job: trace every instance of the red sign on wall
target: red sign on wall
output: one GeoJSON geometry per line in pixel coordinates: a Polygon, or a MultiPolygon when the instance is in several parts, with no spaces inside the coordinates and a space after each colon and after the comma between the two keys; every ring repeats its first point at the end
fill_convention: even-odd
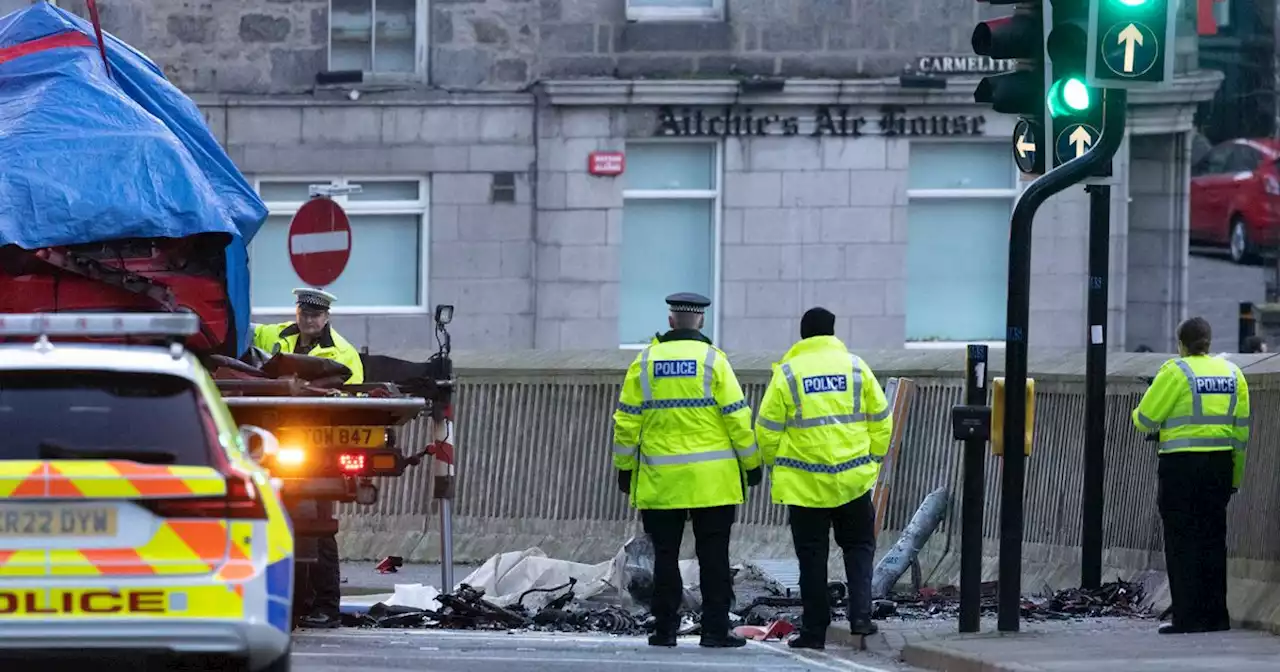
{"type": "Polygon", "coordinates": [[[623,152],[611,151],[597,151],[589,153],[588,162],[588,170],[590,174],[600,176],[614,176],[622,174],[625,168],[625,157],[623,152]]]}

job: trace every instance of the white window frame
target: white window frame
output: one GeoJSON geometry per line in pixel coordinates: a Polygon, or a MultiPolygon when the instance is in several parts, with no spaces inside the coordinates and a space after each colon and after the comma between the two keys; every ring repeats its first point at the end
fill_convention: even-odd
{"type": "MultiPolygon", "coordinates": [[[[337,195],[332,198],[350,215],[419,215],[419,304],[412,306],[344,306],[339,303],[331,309],[331,314],[340,315],[400,314],[405,315],[429,314],[431,310],[429,293],[431,240],[430,235],[430,180],[420,175],[349,175],[345,176],[285,175],[260,175],[253,179],[254,188],[260,196],[262,183],[283,182],[306,182],[312,185],[327,184],[340,187],[371,182],[418,182],[420,199],[416,202],[402,201],[351,201],[348,195],[337,195]]],[[[265,201],[269,216],[292,216],[305,202],[265,201]]],[[[296,309],[293,305],[275,306],[251,306],[251,313],[265,315],[293,315],[296,309]]],[[[252,256],[252,242],[248,252],[252,256]]]]}
{"type": "MultiPolygon", "coordinates": [[[[430,9],[428,0],[415,0],[414,31],[415,29],[414,69],[413,73],[403,72],[385,72],[374,70],[363,71],[367,79],[390,80],[423,80],[429,72],[430,48],[429,38],[430,22],[430,9]]],[[[333,0],[328,0],[328,22],[326,28],[326,68],[333,70],[332,54],[333,50],[333,0]]],[[[376,63],[376,5],[379,0],[371,0],[371,54],[376,63]]]]}
{"type": "MultiPolygon", "coordinates": [[[[722,140],[689,140],[681,138],[645,138],[633,140],[628,139],[624,147],[628,148],[640,145],[666,145],[693,144],[711,147],[713,154],[713,189],[664,190],[658,189],[623,189],[623,215],[628,200],[710,200],[712,204],[713,248],[712,271],[712,304],[710,308],[712,323],[711,333],[705,334],[714,342],[718,342],[722,327],[721,290],[722,283],[723,225],[724,145],[722,140]]],[[[641,350],[648,344],[620,344],[619,348],[623,350],[641,350]]],[[[620,249],[623,241],[619,241],[620,249]]]]}
{"type": "Polygon", "coordinates": [[[712,7],[708,8],[698,7],[667,7],[637,6],[633,5],[632,0],[624,0],[626,7],[626,20],[631,21],[685,21],[692,20],[725,21],[725,0],[712,0],[712,7]]]}
{"type": "MultiPolygon", "coordinates": [[[[1016,163],[1010,160],[1014,186],[1006,189],[907,189],[908,209],[912,200],[948,199],[953,200],[961,199],[990,200],[1008,198],[1011,217],[1018,197],[1029,183],[1024,181],[1016,163]]],[[[1004,349],[1007,345],[1005,340],[981,341],[915,341],[905,340],[904,349],[936,350],[962,349],[972,344],[985,345],[992,349],[1004,349]]],[[[956,143],[999,145],[1000,141],[984,138],[963,139],[912,139],[910,143],[933,144],[958,144],[956,143]]]]}

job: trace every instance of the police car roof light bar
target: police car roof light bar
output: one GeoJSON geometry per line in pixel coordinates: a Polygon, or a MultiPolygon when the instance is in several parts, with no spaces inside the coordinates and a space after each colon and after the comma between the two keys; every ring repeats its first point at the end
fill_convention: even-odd
{"type": "Polygon", "coordinates": [[[37,313],[33,314],[0,314],[0,336],[91,337],[121,337],[146,335],[182,337],[197,334],[200,328],[200,317],[193,313],[61,313],[51,314],[37,313]]]}

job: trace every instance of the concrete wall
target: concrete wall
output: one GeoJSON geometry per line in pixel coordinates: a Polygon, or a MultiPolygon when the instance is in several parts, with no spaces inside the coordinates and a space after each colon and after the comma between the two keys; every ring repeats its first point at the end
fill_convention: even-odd
{"type": "MultiPolygon", "coordinates": [[[[611,415],[629,353],[609,352],[458,354],[461,391],[455,411],[459,483],[454,509],[454,552],[458,561],[483,560],[493,554],[537,546],[552,557],[594,563],[610,557],[637,529],[635,513],[615,487],[610,460],[611,415]]],[[[1024,588],[1030,591],[1078,585],[1083,400],[1081,374],[1084,355],[1075,352],[1033,351],[1029,368],[1037,382],[1034,450],[1026,469],[1024,588]]],[[[880,543],[882,550],[895,539],[925,495],[940,485],[954,493],[948,517],[924,550],[924,576],[933,586],[955,582],[958,576],[960,452],[950,437],[948,410],[961,399],[962,352],[898,351],[860,352],[883,380],[904,375],[916,383],[900,455],[881,480],[889,490],[880,543]]],[[[1153,375],[1166,355],[1112,355],[1108,391],[1105,510],[1105,580],[1143,576],[1150,584],[1160,606],[1166,603],[1160,520],[1155,508],[1155,451],[1132,426],[1129,414],[1145,387],[1138,377],[1153,375]]],[[[1280,504],[1280,489],[1274,477],[1280,458],[1275,447],[1280,428],[1280,361],[1270,356],[1234,356],[1248,375],[1255,421],[1244,484],[1231,503],[1229,539],[1232,611],[1237,620],[1280,628],[1280,583],[1275,580],[1280,544],[1272,514],[1280,504]]],[[[383,501],[371,508],[344,505],[340,543],[347,558],[374,559],[389,554],[429,562],[439,559],[437,510],[430,491],[429,464],[394,482],[385,484],[383,501]]],[[[740,510],[732,548],[734,561],[793,556],[782,508],[770,504],[766,481],[740,510]]],[[[999,513],[999,466],[997,458],[987,457],[984,524],[987,546],[984,579],[995,579],[999,513]]],[[[730,352],[752,407],[758,405],[775,353],[730,352]]],[[[994,355],[992,375],[1000,375],[1004,358],[994,355]]],[[[405,352],[399,355],[415,358],[425,353],[405,352]]]]}

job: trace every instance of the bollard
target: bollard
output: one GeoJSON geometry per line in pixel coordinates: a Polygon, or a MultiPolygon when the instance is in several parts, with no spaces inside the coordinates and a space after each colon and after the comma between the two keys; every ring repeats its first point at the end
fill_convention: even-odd
{"type": "Polygon", "coordinates": [[[1256,318],[1254,314],[1254,306],[1252,302],[1241,302],[1239,305],[1238,338],[1238,352],[1242,353],[1246,353],[1248,349],[1247,341],[1257,333],[1256,318]]]}
{"type": "Polygon", "coordinates": [[[963,470],[959,631],[963,633],[979,632],[980,623],[980,601],[982,558],[982,525],[985,486],[984,477],[985,445],[990,437],[992,420],[991,409],[987,404],[987,379],[988,345],[968,345],[966,353],[965,403],[952,408],[953,438],[964,442],[963,470]]]}

